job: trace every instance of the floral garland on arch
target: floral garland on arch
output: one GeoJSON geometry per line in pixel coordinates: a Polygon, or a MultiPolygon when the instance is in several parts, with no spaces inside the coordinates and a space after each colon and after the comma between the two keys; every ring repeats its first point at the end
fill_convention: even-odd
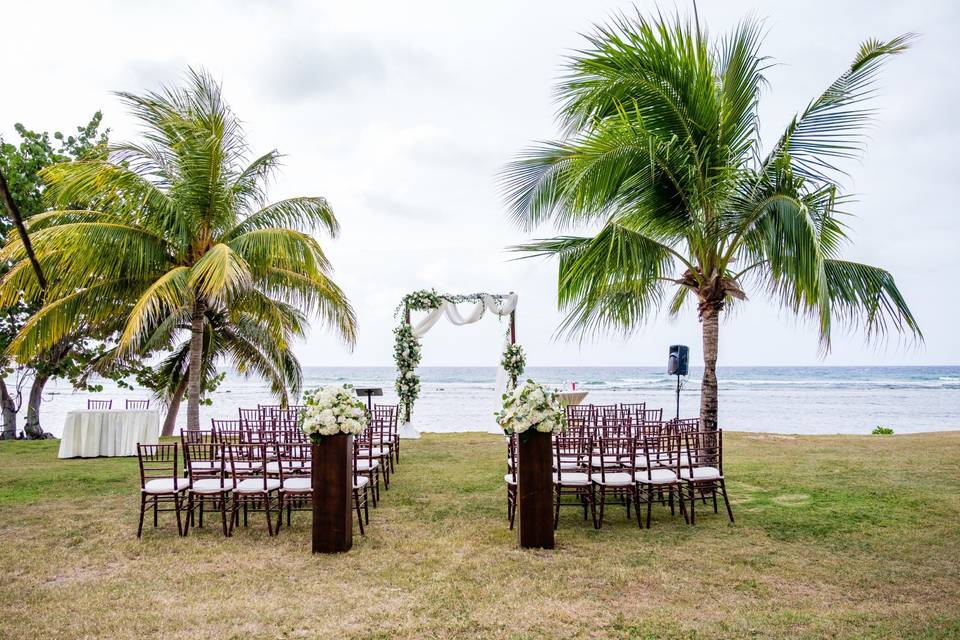
{"type": "Polygon", "coordinates": [[[398,376],[395,382],[395,389],[397,393],[405,420],[409,420],[413,405],[420,393],[420,379],[415,370],[421,360],[421,344],[419,339],[413,332],[412,326],[405,322],[394,330],[395,340],[395,349],[394,353],[395,361],[398,371],[398,376]]]}
{"type": "Polygon", "coordinates": [[[359,435],[366,428],[368,420],[365,406],[355,393],[352,385],[330,385],[305,392],[304,397],[305,408],[301,428],[314,444],[319,444],[322,437],[343,433],[351,435],[359,435]]]}
{"type": "Polygon", "coordinates": [[[509,382],[508,390],[516,389],[519,378],[523,375],[526,362],[524,350],[519,344],[509,344],[504,351],[501,362],[501,366],[508,376],[509,382]]]}
{"type": "Polygon", "coordinates": [[[507,435],[515,434],[521,435],[530,430],[546,433],[561,434],[566,428],[566,415],[558,393],[547,389],[531,380],[527,380],[526,383],[503,396],[503,409],[495,414],[497,422],[507,435]]]}

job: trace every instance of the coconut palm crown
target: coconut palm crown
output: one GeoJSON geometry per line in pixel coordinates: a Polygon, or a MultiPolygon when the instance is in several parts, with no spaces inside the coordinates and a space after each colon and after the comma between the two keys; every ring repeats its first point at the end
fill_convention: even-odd
{"type": "Polygon", "coordinates": [[[550,221],[560,230],[583,225],[600,230],[593,236],[563,236],[526,243],[515,250],[559,259],[558,300],[568,314],[560,330],[567,333],[629,332],[654,315],[674,289],[668,310],[676,315],[692,294],[702,323],[704,364],[700,414],[705,428],[717,428],[717,354],[720,312],[753,289],[765,291],[793,312],[813,318],[819,329],[823,352],[828,351],[834,327],[864,328],[869,339],[897,330],[922,340],[919,328],[892,276],[881,268],[844,260],[841,253],[846,238],[843,207],[848,201],[841,188],[844,162],[861,154],[873,111],[868,107],[882,63],[907,48],[911,35],[864,42],[849,68],[798,114],[766,153],[761,146],[758,106],[769,61],[759,53],[763,33],[758,22],[745,21],[713,45],[695,20],[619,16],[587,36],[588,46],[572,55],[557,89],[563,138],[529,148],[503,171],[502,182],[512,219],[526,231],[550,221]]]}
{"type": "MultiPolygon", "coordinates": [[[[14,239],[0,253],[0,258],[17,263],[0,285],[0,299],[43,299],[43,307],[24,326],[10,346],[11,353],[23,360],[84,327],[118,326],[118,355],[135,352],[166,327],[186,326],[189,332],[188,428],[198,429],[204,332],[209,311],[229,316],[220,324],[249,327],[270,337],[279,353],[287,350],[291,337],[300,335],[308,315],[316,313],[351,345],[355,338],[355,315],[343,292],[330,278],[331,265],[312,232],[323,231],[336,237],[340,226],[324,197],[293,197],[268,204],[264,188],[281,161],[276,150],[251,159],[241,124],[222,98],[220,87],[208,74],[191,70],[184,86],[139,95],[118,93],[142,126],[142,141],[111,146],[108,159],[55,165],[46,171],[47,195],[55,209],[32,217],[28,228],[39,261],[51,280],[45,291],[40,290],[20,242],[14,239]]],[[[287,372],[271,372],[271,380],[300,378],[287,372]]],[[[277,360],[266,355],[253,361],[265,363],[277,360]]]]}

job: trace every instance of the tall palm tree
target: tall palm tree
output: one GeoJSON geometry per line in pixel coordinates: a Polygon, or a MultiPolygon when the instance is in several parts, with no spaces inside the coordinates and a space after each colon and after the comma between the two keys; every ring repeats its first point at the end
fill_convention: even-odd
{"type": "MultiPolygon", "coordinates": [[[[12,354],[22,359],[48,348],[79,325],[109,324],[129,304],[118,346],[131,353],[166,319],[174,317],[190,326],[187,426],[198,429],[204,329],[209,308],[247,314],[273,338],[279,350],[289,347],[291,311],[318,314],[351,345],[355,339],[355,315],[342,290],[330,279],[330,264],[312,233],[321,229],[335,237],[340,227],[325,198],[295,197],[268,204],[264,186],[280,163],[276,150],[250,160],[242,126],[223,99],[219,85],[207,74],[190,70],[186,86],[139,95],[118,93],[143,127],[142,141],[112,145],[108,160],[65,163],[46,169],[47,193],[57,209],[32,217],[29,229],[38,262],[49,281],[41,309],[24,326],[9,347],[12,354]]],[[[20,240],[12,239],[0,253],[1,258],[18,262],[0,284],[0,299],[39,298],[39,288],[20,240]]]]}
{"type": "Polygon", "coordinates": [[[769,151],[762,153],[757,110],[768,60],[760,54],[761,28],[754,20],[742,23],[712,46],[697,23],[682,19],[619,17],[588,35],[589,46],[573,55],[557,91],[564,137],[529,149],[503,171],[502,180],[512,218],[527,231],[550,220],[559,228],[589,224],[600,231],[590,237],[560,236],[515,247],[529,255],[559,258],[558,299],[568,314],[560,329],[566,332],[631,331],[662,307],[669,287],[676,287],[668,308],[676,315],[692,293],[702,324],[704,364],[700,413],[705,428],[716,428],[718,407],[716,370],[720,312],[745,298],[750,286],[768,293],[793,312],[815,318],[824,351],[829,349],[834,324],[865,327],[868,339],[891,329],[923,337],[891,274],[879,268],[842,259],[841,249],[846,237],[842,208],[848,199],[842,194],[843,162],[859,154],[873,111],[865,106],[884,60],[907,49],[911,36],[865,41],[849,67],[819,96],[794,117],[769,151]]]}

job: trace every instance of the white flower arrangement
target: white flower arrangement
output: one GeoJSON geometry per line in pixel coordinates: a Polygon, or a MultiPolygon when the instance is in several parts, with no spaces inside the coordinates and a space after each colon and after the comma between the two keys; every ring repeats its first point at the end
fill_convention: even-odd
{"type": "Polygon", "coordinates": [[[304,393],[304,415],[301,426],[304,432],[314,444],[318,443],[322,437],[343,433],[353,435],[360,435],[368,425],[368,417],[363,402],[356,396],[352,385],[329,385],[304,393]]]}
{"type": "Polygon", "coordinates": [[[560,434],[566,429],[566,415],[558,393],[549,390],[531,380],[527,380],[525,384],[503,396],[503,409],[495,414],[497,422],[507,435],[514,434],[522,434],[530,430],[547,433],[560,434]]]}
{"type": "Polygon", "coordinates": [[[509,344],[505,350],[502,357],[501,364],[509,379],[509,389],[516,388],[518,381],[523,374],[526,362],[523,348],[517,344],[509,344]]]}

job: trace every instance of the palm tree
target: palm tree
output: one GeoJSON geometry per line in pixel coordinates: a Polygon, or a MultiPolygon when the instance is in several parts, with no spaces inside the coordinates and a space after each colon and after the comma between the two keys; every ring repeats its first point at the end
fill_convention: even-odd
{"type": "Polygon", "coordinates": [[[884,60],[907,49],[911,35],[864,42],[850,66],[818,97],[794,117],[769,151],[762,153],[757,110],[768,60],[760,55],[761,29],[757,22],[745,21],[712,46],[698,24],[681,18],[648,20],[639,15],[633,18],[621,16],[589,35],[589,47],[573,54],[557,91],[564,137],[531,148],[507,167],[501,177],[512,217],[526,231],[550,220],[559,228],[589,224],[600,231],[590,237],[564,236],[530,242],[514,249],[559,259],[558,297],[561,308],[569,312],[560,328],[564,333],[628,332],[658,312],[670,287],[676,287],[668,308],[678,314],[690,293],[695,297],[702,326],[704,365],[700,413],[705,428],[716,429],[718,406],[716,370],[720,314],[730,304],[745,300],[750,285],[771,295],[786,308],[816,320],[824,353],[828,352],[834,324],[865,328],[869,340],[891,329],[923,337],[891,274],[879,268],[841,259],[847,229],[843,221],[842,163],[859,154],[873,111],[865,106],[884,60]]]}
{"type": "MultiPolygon", "coordinates": [[[[317,313],[351,345],[355,339],[355,315],[342,290],[330,279],[330,264],[312,233],[322,229],[335,238],[340,227],[325,198],[298,197],[267,203],[264,185],[280,164],[280,156],[275,150],[250,160],[242,126],[222,98],[220,87],[208,74],[191,70],[186,86],[143,95],[118,94],[143,126],[143,140],[111,146],[109,159],[58,164],[45,171],[51,203],[61,208],[31,217],[29,229],[38,262],[49,281],[41,308],[24,326],[10,345],[10,352],[21,360],[50,347],[78,326],[110,325],[121,309],[126,314],[118,344],[121,353],[132,353],[168,318],[189,325],[188,429],[199,429],[203,342],[208,310],[245,314],[283,350],[289,349],[291,313],[317,313]]],[[[17,262],[0,284],[0,300],[39,298],[40,290],[21,242],[14,237],[0,253],[0,258],[17,262]]]]}

